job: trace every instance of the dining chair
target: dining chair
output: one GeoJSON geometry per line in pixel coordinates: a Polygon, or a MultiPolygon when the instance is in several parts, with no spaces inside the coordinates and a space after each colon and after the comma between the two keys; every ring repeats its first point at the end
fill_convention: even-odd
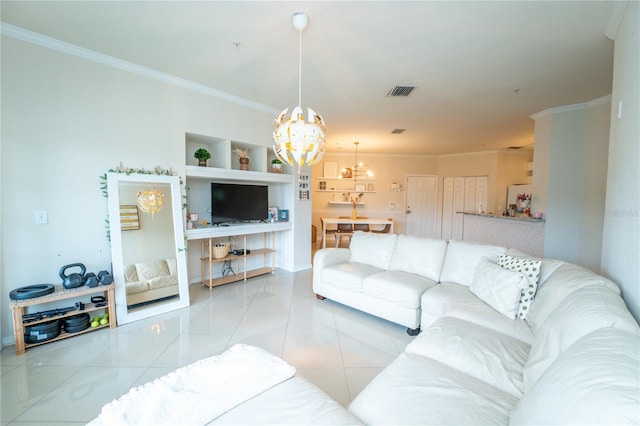
{"type": "MultiPolygon", "coordinates": [[[[353,234],[353,225],[350,223],[337,223],[337,229],[335,234],[336,238],[336,248],[339,247],[343,237],[347,237],[350,242],[350,239],[353,234]]],[[[350,216],[339,216],[338,219],[350,219],[350,216]]]]}
{"type": "MultiPolygon", "coordinates": [[[[337,239],[336,233],[339,231],[335,228],[331,228],[333,229],[326,229],[325,236],[324,234],[323,238],[327,238],[331,235],[335,242],[337,239]]],[[[321,217],[321,227],[324,227],[324,223],[321,217]]],[[[326,241],[323,243],[326,248],[326,241]]]]}
{"type": "MultiPolygon", "coordinates": [[[[354,224],[353,226],[353,230],[356,231],[361,231],[368,232],[370,231],[370,227],[368,223],[365,223],[361,224],[354,224]]],[[[362,217],[358,216],[357,219],[367,219],[367,217],[362,217]]]]}
{"type": "MultiPolygon", "coordinates": [[[[385,224],[384,228],[380,230],[373,230],[370,232],[377,233],[389,233],[390,231],[391,223],[386,223],[388,224],[385,224]]],[[[389,221],[392,222],[392,218],[388,218],[389,221]]]]}

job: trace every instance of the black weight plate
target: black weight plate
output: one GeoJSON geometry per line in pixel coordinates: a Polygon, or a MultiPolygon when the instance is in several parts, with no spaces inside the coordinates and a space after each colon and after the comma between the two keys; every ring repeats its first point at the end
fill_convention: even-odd
{"type": "Polygon", "coordinates": [[[25,334],[37,334],[56,330],[60,330],[61,326],[61,321],[58,319],[53,321],[42,323],[31,326],[25,327],[25,334]]]}
{"type": "Polygon", "coordinates": [[[36,343],[47,341],[59,336],[60,334],[60,330],[58,330],[45,334],[33,335],[35,336],[25,334],[24,339],[25,337],[25,343],[31,344],[36,343]]]}
{"type": "Polygon", "coordinates": [[[70,329],[87,326],[91,323],[90,322],[87,318],[87,320],[77,321],[71,324],[67,325],[65,323],[64,328],[64,329],[68,331],[70,329]]]}
{"type": "Polygon", "coordinates": [[[54,292],[55,288],[53,284],[36,284],[15,289],[10,292],[10,299],[15,300],[23,300],[32,298],[39,297],[50,294],[54,292]]]}
{"type": "Polygon", "coordinates": [[[89,323],[90,319],[90,317],[88,313],[83,313],[85,314],[80,314],[68,317],[63,319],[63,325],[65,329],[68,327],[72,327],[76,326],[80,324],[89,323]]]}
{"type": "Polygon", "coordinates": [[[90,327],[90,325],[87,321],[87,323],[71,327],[65,327],[65,331],[68,333],[74,333],[82,331],[90,327]]]}

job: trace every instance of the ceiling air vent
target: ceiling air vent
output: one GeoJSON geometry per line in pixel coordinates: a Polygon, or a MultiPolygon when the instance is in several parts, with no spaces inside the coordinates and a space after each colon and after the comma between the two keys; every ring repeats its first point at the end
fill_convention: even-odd
{"type": "Polygon", "coordinates": [[[390,97],[405,97],[410,95],[416,87],[414,86],[395,86],[392,90],[388,92],[387,96],[390,97]]]}
{"type": "Polygon", "coordinates": [[[391,133],[394,134],[400,134],[406,131],[406,129],[402,129],[396,128],[397,129],[393,129],[391,133]]]}

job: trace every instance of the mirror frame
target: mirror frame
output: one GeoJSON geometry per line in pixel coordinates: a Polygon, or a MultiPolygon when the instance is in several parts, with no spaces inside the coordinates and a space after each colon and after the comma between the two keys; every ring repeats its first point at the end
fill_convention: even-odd
{"type": "Polygon", "coordinates": [[[107,176],[109,223],[111,246],[112,267],[115,289],[117,323],[121,325],[167,312],[187,307],[190,303],[186,256],[181,199],[180,180],[178,176],[174,176],[130,173],[130,174],[109,172],[107,176]],[[178,300],[167,301],[162,303],[154,304],[130,312],[127,306],[125,281],[125,277],[120,215],[120,193],[119,186],[120,182],[148,184],[170,184],[171,198],[171,204],[164,207],[171,208],[173,219],[179,294],[178,300]]]}

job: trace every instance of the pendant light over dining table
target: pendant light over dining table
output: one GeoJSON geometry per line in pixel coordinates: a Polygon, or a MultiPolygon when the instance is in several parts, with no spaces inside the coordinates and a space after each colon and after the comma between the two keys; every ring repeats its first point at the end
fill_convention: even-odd
{"type": "Polygon", "coordinates": [[[275,119],[273,137],[274,143],[273,150],[278,159],[290,165],[297,165],[299,170],[305,164],[311,166],[317,163],[324,155],[325,133],[326,129],[323,118],[311,108],[307,108],[307,120],[305,121],[304,110],[301,105],[302,69],[302,30],[306,28],[308,21],[308,16],[300,11],[292,15],[292,25],[299,30],[299,71],[298,104],[288,116],[289,108],[284,109],[275,119]]]}

